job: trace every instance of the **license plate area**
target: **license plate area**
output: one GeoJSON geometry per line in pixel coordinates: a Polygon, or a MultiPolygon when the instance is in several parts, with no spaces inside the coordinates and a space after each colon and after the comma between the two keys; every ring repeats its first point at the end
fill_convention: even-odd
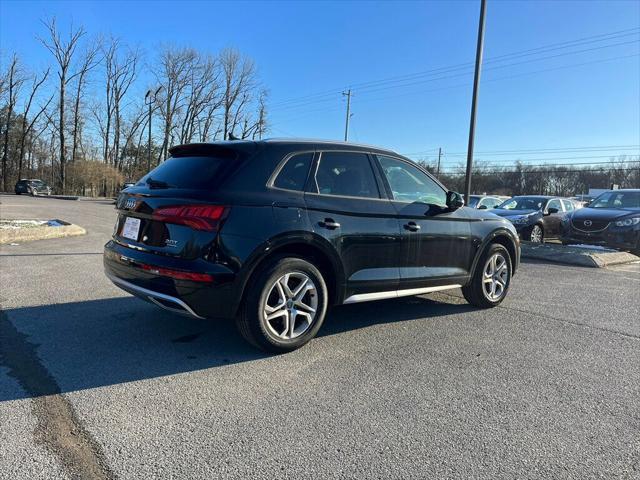
{"type": "Polygon", "coordinates": [[[141,221],[140,219],[131,217],[126,217],[122,228],[121,235],[124,239],[125,238],[136,241],[138,240],[139,233],[141,221]]]}

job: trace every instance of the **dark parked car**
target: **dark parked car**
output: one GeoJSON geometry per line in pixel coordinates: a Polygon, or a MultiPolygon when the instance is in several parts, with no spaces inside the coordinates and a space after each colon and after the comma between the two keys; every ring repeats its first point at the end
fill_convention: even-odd
{"type": "Polygon", "coordinates": [[[19,194],[25,193],[29,194],[33,196],[40,195],[51,195],[51,187],[41,180],[37,179],[20,179],[16,184],[14,190],[16,195],[21,195],[19,194]]]}
{"type": "Polygon", "coordinates": [[[579,243],[607,246],[624,250],[628,250],[640,255],[640,189],[623,189],[604,192],[587,205],[568,216],[563,223],[562,241],[566,244],[579,243]]]}
{"type": "Polygon", "coordinates": [[[169,310],[202,318],[235,318],[241,334],[251,343],[263,349],[280,352],[292,350],[308,342],[320,329],[328,306],[407,296],[462,287],[465,298],[475,306],[494,307],[504,299],[519,261],[521,247],[514,227],[507,221],[489,213],[464,207],[461,195],[449,191],[421,167],[390,150],[352,144],[312,141],[266,140],[182,145],[170,149],[171,157],[118,197],[116,208],[119,213],[112,240],[105,245],[104,263],[107,276],[120,288],[169,310]]]}
{"type": "Polygon", "coordinates": [[[558,238],[561,233],[562,219],[569,213],[575,211],[575,205],[570,199],[548,196],[514,196],[491,211],[492,213],[508,219],[512,222],[522,239],[539,243],[551,238],[558,238]]]}
{"type": "Polygon", "coordinates": [[[27,193],[34,196],[37,195],[51,195],[51,187],[41,180],[35,178],[29,179],[23,178],[22,180],[18,180],[14,189],[17,196],[23,193],[27,193]]]}
{"type": "Polygon", "coordinates": [[[468,206],[473,208],[482,209],[492,209],[503,203],[503,200],[496,196],[480,195],[470,195],[469,200],[468,206]]]}

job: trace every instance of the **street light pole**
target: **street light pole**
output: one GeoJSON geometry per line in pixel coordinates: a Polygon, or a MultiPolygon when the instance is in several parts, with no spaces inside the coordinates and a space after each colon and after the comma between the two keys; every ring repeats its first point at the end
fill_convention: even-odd
{"type": "Polygon", "coordinates": [[[155,91],[148,90],[145,96],[145,102],[148,106],[148,146],[147,169],[148,173],[151,169],[152,143],[152,107],[156,100],[158,94],[162,88],[160,85],[155,91]]]}
{"type": "Polygon", "coordinates": [[[472,100],[467,157],[467,162],[465,180],[465,204],[468,204],[471,191],[471,179],[473,163],[473,155],[476,117],[476,108],[481,69],[483,50],[486,0],[480,0],[481,4],[480,9],[480,13],[477,42],[472,100]]]}

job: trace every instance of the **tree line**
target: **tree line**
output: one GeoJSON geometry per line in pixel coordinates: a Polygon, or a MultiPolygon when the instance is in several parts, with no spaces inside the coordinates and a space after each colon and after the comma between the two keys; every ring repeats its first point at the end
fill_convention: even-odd
{"type": "Polygon", "coordinates": [[[117,191],[123,181],[138,178],[165,158],[172,144],[213,141],[234,138],[261,138],[267,131],[267,91],[262,84],[254,61],[231,47],[214,54],[187,47],[163,46],[150,55],[116,37],[90,36],[82,26],[62,30],[54,18],[42,22],[45,34],[37,39],[50,58],[50,65],[42,71],[31,70],[16,53],[2,57],[0,68],[0,120],[1,186],[3,191],[10,191],[19,178],[40,178],[51,184],[58,193],[109,195],[117,191]],[[151,118],[151,140],[148,131],[151,118]]]}
{"type": "MultiPolygon", "coordinates": [[[[513,165],[497,166],[488,162],[477,162],[472,170],[472,192],[478,194],[490,194],[514,196],[531,194],[544,195],[571,196],[588,192],[590,188],[603,189],[615,184],[622,188],[640,188],[640,156],[628,155],[622,155],[611,158],[609,162],[597,165],[546,164],[542,165],[529,165],[519,160],[514,160],[513,165]]],[[[434,175],[451,190],[464,192],[465,167],[461,165],[438,174],[437,161],[425,159],[417,161],[434,175]]]]}

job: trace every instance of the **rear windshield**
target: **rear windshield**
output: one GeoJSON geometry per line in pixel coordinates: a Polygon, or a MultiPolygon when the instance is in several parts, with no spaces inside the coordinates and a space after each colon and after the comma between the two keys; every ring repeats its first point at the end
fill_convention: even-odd
{"type": "Polygon", "coordinates": [[[232,160],[227,158],[213,157],[195,156],[193,157],[170,157],[138,181],[137,186],[149,186],[152,188],[178,188],[203,190],[211,188],[215,182],[217,175],[224,164],[232,160]]]}

